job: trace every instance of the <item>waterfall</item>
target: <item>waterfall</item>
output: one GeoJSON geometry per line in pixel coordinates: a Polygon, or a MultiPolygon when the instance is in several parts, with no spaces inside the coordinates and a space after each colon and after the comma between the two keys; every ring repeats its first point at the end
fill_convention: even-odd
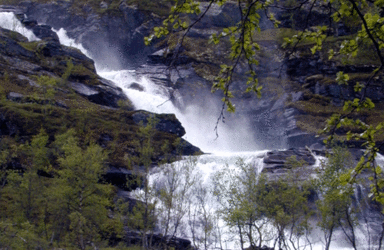
{"type": "Polygon", "coordinates": [[[1,14],[0,23],[0,27],[14,31],[19,33],[26,37],[29,41],[36,41],[40,40],[40,39],[36,37],[32,31],[24,27],[21,23],[12,12],[2,12],[1,14]]]}
{"type": "MultiPolygon", "coordinates": [[[[141,109],[157,113],[174,113],[178,119],[186,130],[186,134],[183,138],[199,148],[204,152],[219,152],[250,151],[261,150],[257,147],[257,143],[250,138],[249,134],[251,133],[246,127],[246,121],[238,118],[235,129],[222,123],[219,124],[219,137],[217,137],[214,130],[220,111],[219,107],[211,105],[202,107],[200,106],[187,106],[184,111],[179,110],[169,98],[169,90],[164,87],[155,84],[149,79],[145,77],[138,78],[134,76],[135,72],[131,70],[109,71],[98,72],[101,76],[114,82],[120,87],[133,103],[136,109],[141,109]],[[130,87],[132,83],[137,83],[142,87],[142,91],[130,87]]],[[[178,101],[182,102],[180,95],[174,92],[178,101]]]]}
{"type": "MultiPolygon", "coordinates": [[[[233,128],[222,125],[218,139],[213,130],[219,113],[211,107],[187,107],[184,111],[180,111],[169,99],[168,89],[153,83],[149,78],[136,76],[134,70],[125,70],[101,69],[101,63],[95,62],[98,73],[103,77],[112,81],[118,86],[122,88],[124,92],[133,103],[136,109],[142,109],[157,113],[174,113],[186,129],[186,134],[184,138],[204,151],[213,153],[197,157],[188,157],[172,164],[153,169],[149,177],[152,186],[159,190],[172,183],[176,177],[181,187],[191,180],[195,180],[185,192],[176,188],[175,192],[182,195],[178,197],[181,204],[189,207],[188,213],[184,214],[180,220],[180,229],[176,236],[189,238],[199,244],[205,239],[209,249],[239,249],[239,240],[231,230],[226,226],[223,220],[215,217],[215,212],[220,206],[218,199],[210,191],[215,189],[214,178],[224,171],[237,172],[240,179],[248,177],[241,173],[239,166],[239,159],[242,159],[242,163],[252,168],[256,175],[261,173],[263,166],[263,161],[266,151],[258,148],[257,143],[249,140],[247,129],[241,126],[244,121],[239,121],[238,126],[233,128]],[[204,238],[204,226],[208,219],[203,220],[205,215],[215,228],[207,240],[204,238]],[[137,83],[141,89],[132,88],[132,83],[137,83]]],[[[12,13],[0,13],[0,26],[9,29],[14,30],[26,36],[30,42],[38,40],[31,31],[25,29],[12,13]]],[[[86,55],[92,59],[91,54],[80,44],[68,37],[64,28],[56,31],[62,44],[78,48],[86,55]]],[[[315,242],[312,249],[319,250],[323,247],[319,239],[319,229],[311,235],[315,242]]],[[[343,239],[337,239],[332,249],[352,249],[349,247],[341,247],[343,239]]],[[[380,166],[384,166],[384,156],[378,155],[377,162],[380,166]]],[[[137,190],[130,195],[140,197],[142,190],[137,190]]],[[[316,166],[320,164],[321,157],[316,157],[316,166]]],[[[161,232],[161,227],[165,222],[160,219],[159,231],[161,232]]],[[[159,202],[160,210],[164,208],[163,204],[159,202]]]]}
{"type": "MultiPolygon", "coordinates": [[[[135,76],[135,70],[119,70],[107,69],[103,63],[95,61],[97,73],[101,76],[112,81],[119,87],[120,87],[132,102],[135,108],[145,110],[156,113],[174,113],[178,119],[186,130],[186,134],[183,138],[199,148],[204,152],[223,152],[246,151],[250,152],[258,150],[257,142],[250,140],[250,130],[246,127],[247,123],[246,119],[237,118],[235,125],[230,126],[223,123],[219,123],[219,131],[218,138],[214,130],[220,111],[220,107],[214,106],[213,102],[208,106],[203,107],[197,106],[189,106],[183,111],[179,110],[176,106],[170,99],[169,89],[155,84],[149,78],[135,76]],[[132,83],[139,85],[142,89],[131,88],[132,83]]],[[[92,55],[84,47],[73,39],[69,38],[65,30],[62,27],[59,31],[54,30],[58,35],[61,44],[74,47],[78,49],[92,59],[92,55]]],[[[175,94],[179,102],[183,102],[177,92],[175,94]]]]}

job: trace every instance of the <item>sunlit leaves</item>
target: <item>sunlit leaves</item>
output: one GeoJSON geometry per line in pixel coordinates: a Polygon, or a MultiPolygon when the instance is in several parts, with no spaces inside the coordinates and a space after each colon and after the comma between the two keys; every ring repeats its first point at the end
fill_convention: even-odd
{"type": "Polygon", "coordinates": [[[347,74],[343,74],[345,73],[341,71],[337,73],[336,76],[336,82],[337,80],[338,84],[343,85],[347,85],[349,80],[349,75],[347,74]]]}
{"type": "MultiPolygon", "coordinates": [[[[234,112],[235,108],[230,99],[234,97],[229,89],[234,77],[234,72],[240,60],[245,60],[249,66],[249,73],[253,78],[252,80],[247,82],[248,86],[245,92],[255,92],[260,97],[262,89],[255,80],[255,68],[259,63],[255,56],[260,49],[260,46],[254,39],[256,33],[260,32],[260,12],[265,10],[274,2],[273,0],[261,2],[245,1],[241,1],[241,13],[243,17],[241,21],[232,27],[224,27],[221,31],[211,35],[209,42],[217,45],[224,38],[229,39],[231,46],[229,54],[229,58],[234,63],[222,67],[212,86],[212,91],[222,90],[224,96],[223,100],[229,112],[234,112]]],[[[186,15],[193,14],[199,15],[204,13],[206,7],[200,7],[200,1],[186,0],[187,1],[178,2],[172,7],[170,15],[163,21],[163,25],[159,27],[155,27],[152,34],[145,38],[145,44],[149,45],[154,39],[169,35],[173,31],[187,30],[194,24],[189,24],[184,20],[186,15]]],[[[226,0],[210,1],[208,5],[215,4],[221,6],[228,2],[226,0]]],[[[276,26],[280,23],[271,12],[268,17],[276,26]]],[[[322,35],[319,36],[318,43],[321,46],[322,35]]]]}

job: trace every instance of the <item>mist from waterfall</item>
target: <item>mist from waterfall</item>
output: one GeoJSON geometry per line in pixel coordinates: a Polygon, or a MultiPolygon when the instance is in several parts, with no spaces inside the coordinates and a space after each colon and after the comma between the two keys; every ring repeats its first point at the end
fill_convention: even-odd
{"type": "MultiPolygon", "coordinates": [[[[174,103],[170,100],[169,89],[155,84],[148,77],[137,77],[134,70],[118,70],[108,69],[103,62],[94,62],[99,75],[114,82],[119,87],[120,87],[132,102],[135,108],[149,111],[155,113],[174,113],[178,119],[186,130],[186,134],[183,138],[199,148],[204,152],[235,152],[244,151],[248,152],[260,150],[255,140],[254,142],[248,120],[244,117],[238,118],[230,124],[221,123],[218,119],[221,109],[221,103],[217,106],[217,102],[205,100],[205,106],[192,105],[188,106],[182,111],[176,107],[174,103]],[[130,88],[132,83],[138,83],[143,89],[141,90],[130,88]],[[218,133],[216,134],[215,127],[218,122],[218,133]]],[[[65,30],[61,28],[57,33],[61,44],[77,48],[90,58],[92,58],[91,54],[80,44],[73,39],[69,38],[65,30]]],[[[181,96],[176,93],[176,98],[180,102],[182,102],[181,96]]]]}

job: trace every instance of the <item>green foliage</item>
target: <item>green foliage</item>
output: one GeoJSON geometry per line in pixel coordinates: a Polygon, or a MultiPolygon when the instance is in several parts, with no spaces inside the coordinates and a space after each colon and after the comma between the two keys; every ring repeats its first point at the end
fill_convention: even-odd
{"type": "Polygon", "coordinates": [[[260,189],[265,182],[263,178],[259,181],[259,177],[256,169],[249,164],[245,164],[243,160],[239,159],[236,164],[237,169],[230,168],[228,165],[220,171],[214,176],[214,194],[217,198],[220,204],[218,211],[221,217],[229,227],[236,231],[239,237],[242,249],[244,244],[248,243],[252,246],[259,246],[264,243],[264,238],[265,222],[263,221],[261,207],[259,207],[260,189]]]}
{"type": "Polygon", "coordinates": [[[105,170],[104,161],[107,155],[100,146],[93,144],[81,148],[73,130],[57,136],[55,143],[49,142],[49,135],[42,129],[39,134],[33,136],[30,142],[15,147],[10,143],[3,143],[4,152],[1,159],[3,164],[8,162],[9,154],[19,160],[23,168],[21,171],[13,170],[5,170],[5,175],[0,176],[7,181],[0,191],[0,204],[2,208],[0,214],[0,247],[16,249],[30,249],[54,247],[74,247],[80,249],[85,249],[91,245],[98,246],[104,240],[109,238],[113,234],[117,234],[121,229],[119,221],[108,216],[112,207],[111,199],[113,190],[111,186],[99,182],[105,170]]]}
{"type": "Polygon", "coordinates": [[[86,244],[93,242],[102,234],[109,234],[113,232],[102,232],[106,229],[111,230],[111,228],[105,228],[109,219],[107,207],[111,206],[111,197],[112,187],[108,185],[98,183],[105,170],[104,162],[107,156],[100,146],[91,143],[86,149],[82,149],[79,145],[78,139],[73,136],[74,130],[69,130],[68,132],[57,137],[56,142],[61,151],[58,160],[60,168],[57,172],[57,199],[61,199],[63,206],[67,208],[65,215],[71,224],[69,225],[70,233],[67,239],[74,243],[79,249],[85,249],[86,244]]]}
{"type": "MultiPolygon", "coordinates": [[[[353,235],[346,235],[355,242],[355,237],[353,228],[356,226],[357,220],[356,213],[358,212],[352,208],[352,197],[354,189],[350,183],[341,181],[347,172],[353,165],[352,157],[348,150],[339,146],[337,146],[332,148],[332,152],[328,156],[326,161],[322,162],[318,180],[315,178],[315,184],[321,197],[316,203],[318,210],[318,215],[320,219],[318,224],[323,232],[326,245],[326,249],[329,249],[333,234],[337,227],[345,227],[350,228],[353,235]]],[[[343,230],[345,233],[349,230],[343,230]]]]}
{"type": "Polygon", "coordinates": [[[136,190],[134,196],[137,200],[137,201],[132,209],[129,208],[129,204],[121,204],[120,208],[122,216],[126,217],[126,222],[130,227],[140,231],[142,249],[149,249],[152,245],[152,237],[147,236],[153,235],[157,220],[157,208],[156,191],[149,182],[149,176],[152,164],[152,158],[154,154],[154,149],[152,145],[154,138],[154,128],[159,121],[153,116],[148,118],[146,126],[144,126],[142,121],[138,133],[140,136],[140,140],[135,142],[138,146],[139,157],[135,157],[127,158],[127,164],[131,169],[133,165],[138,165],[142,167],[141,171],[135,171],[136,178],[127,180],[127,186],[136,186],[141,187],[141,190],[136,190]]]}
{"type": "Polygon", "coordinates": [[[239,159],[235,169],[226,167],[215,176],[214,181],[214,194],[220,202],[221,206],[219,210],[220,215],[228,226],[236,230],[239,236],[242,248],[244,244],[249,244],[254,247],[259,247],[269,241],[274,240],[274,245],[278,244],[278,248],[284,248],[291,244],[296,247],[300,238],[305,236],[310,230],[308,220],[311,215],[308,205],[307,197],[309,194],[309,185],[303,181],[299,184],[299,176],[303,177],[301,169],[304,167],[304,162],[300,162],[293,158],[288,160],[287,167],[290,169],[284,179],[272,180],[268,180],[266,176],[258,173],[256,169],[250,164],[245,164],[243,160],[239,159]],[[267,222],[272,224],[273,228],[267,226],[267,222]]]}
{"type": "MultiPolygon", "coordinates": [[[[328,105],[313,105],[306,102],[298,102],[293,105],[301,110],[308,111],[311,116],[314,112],[318,116],[330,116],[322,132],[331,134],[325,142],[331,142],[340,131],[348,131],[344,139],[361,141],[366,148],[366,160],[355,167],[354,174],[350,180],[364,169],[369,169],[376,173],[374,160],[382,145],[376,145],[378,138],[383,138],[384,131],[382,117],[375,119],[366,119],[375,122],[370,124],[357,117],[366,115],[373,116],[372,112],[376,105],[366,95],[367,88],[382,72],[384,68],[384,57],[382,53],[384,46],[384,21],[380,13],[383,6],[382,1],[351,0],[332,0],[330,1],[310,1],[305,3],[311,12],[316,3],[330,10],[329,16],[336,23],[341,22],[357,31],[349,36],[336,38],[328,37],[332,32],[332,27],[323,26],[307,27],[303,30],[292,32],[292,36],[284,38],[283,47],[294,49],[300,44],[309,47],[311,54],[321,54],[325,48],[328,52],[327,60],[333,60],[346,64],[352,62],[376,65],[377,69],[362,81],[353,80],[351,75],[341,72],[337,73],[335,81],[341,85],[352,85],[356,93],[357,98],[345,101],[343,109],[328,105]],[[360,62],[358,57],[363,55],[364,61],[360,62]]],[[[168,36],[175,32],[181,33],[174,47],[176,54],[178,48],[183,45],[188,31],[194,26],[195,22],[189,23],[184,14],[194,13],[198,17],[197,22],[204,17],[206,11],[214,4],[222,5],[227,4],[236,4],[242,20],[233,26],[224,28],[219,32],[211,36],[210,42],[216,45],[223,41],[231,43],[228,53],[231,64],[223,64],[212,85],[212,91],[224,91],[222,100],[227,111],[234,112],[236,108],[231,101],[234,96],[234,92],[230,87],[234,77],[235,70],[241,60],[245,60],[248,64],[248,72],[247,91],[254,92],[259,96],[262,90],[258,83],[255,68],[258,64],[257,52],[260,48],[257,39],[257,35],[260,31],[260,12],[265,11],[271,21],[277,25],[280,23],[273,16],[269,7],[273,5],[279,5],[285,7],[299,8],[303,6],[292,2],[282,3],[275,1],[241,1],[235,2],[210,0],[204,9],[200,7],[200,1],[177,1],[162,26],[155,28],[152,35],[146,38],[147,45],[156,37],[168,36]]],[[[381,179],[375,175],[372,180],[372,193],[377,201],[384,203],[381,179]]],[[[318,128],[319,124],[311,124],[306,126],[318,128]]],[[[311,133],[318,129],[310,128],[311,133]]],[[[299,125],[304,123],[299,121],[299,125]]]]}
{"type": "MultiPolygon", "coordinates": [[[[221,33],[212,35],[209,42],[217,45],[223,39],[229,39],[231,46],[229,55],[229,59],[233,61],[233,65],[222,65],[221,69],[212,86],[212,93],[218,90],[223,91],[224,96],[223,100],[229,112],[235,112],[235,107],[231,101],[233,95],[230,89],[235,69],[238,65],[241,59],[245,59],[248,63],[250,76],[247,82],[247,92],[255,92],[260,97],[262,88],[258,84],[255,68],[259,63],[255,57],[256,53],[260,50],[260,46],[255,39],[255,34],[260,32],[260,12],[267,9],[274,1],[257,2],[241,1],[241,9],[242,20],[235,26],[223,28],[221,33]]],[[[150,44],[153,39],[169,35],[171,31],[184,32],[188,32],[196,23],[189,23],[183,14],[194,14],[204,16],[214,2],[220,6],[226,4],[227,0],[215,1],[211,1],[206,9],[202,11],[200,5],[200,1],[187,1],[176,1],[176,3],[171,9],[169,16],[163,21],[163,25],[159,27],[155,27],[152,34],[145,38],[145,44],[150,44]]],[[[269,18],[277,26],[279,22],[274,17],[271,12],[269,18]]],[[[178,45],[182,45],[186,35],[182,35],[177,42],[178,45]]]]}
{"type": "Polygon", "coordinates": [[[40,87],[41,85],[41,90],[44,99],[49,101],[49,103],[52,103],[56,93],[57,92],[55,88],[57,85],[57,80],[54,78],[49,76],[41,75],[41,76],[37,78],[37,83],[40,87]]]}
{"type": "Polygon", "coordinates": [[[118,105],[121,109],[128,110],[130,111],[134,109],[132,102],[129,100],[119,100],[117,104],[118,104],[118,105]]]}
{"type": "Polygon", "coordinates": [[[74,65],[71,60],[67,60],[67,67],[65,71],[61,77],[61,82],[60,84],[65,86],[65,85],[69,78],[74,68],[74,65]]]}

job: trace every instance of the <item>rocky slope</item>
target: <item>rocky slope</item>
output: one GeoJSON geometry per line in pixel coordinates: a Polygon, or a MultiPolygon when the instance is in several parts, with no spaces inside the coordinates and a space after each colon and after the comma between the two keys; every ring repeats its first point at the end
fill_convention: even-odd
{"type": "MultiPolygon", "coordinates": [[[[129,102],[119,89],[106,80],[97,76],[93,62],[75,49],[59,45],[57,37],[49,28],[66,28],[68,34],[86,47],[94,58],[102,62],[103,66],[111,68],[135,68],[137,75],[149,76],[155,83],[169,88],[170,99],[182,109],[192,105],[210,105],[205,101],[211,98],[210,85],[221,63],[226,62],[228,44],[224,43],[217,48],[206,44],[209,36],[219,28],[235,22],[240,18],[233,15],[230,7],[222,9],[216,6],[201,23],[190,32],[176,62],[178,69],[166,71],[173,56],[167,49],[173,47],[175,37],[147,47],[143,43],[143,37],[149,34],[152,27],[161,23],[161,14],[145,10],[135,1],[103,2],[98,6],[86,5],[74,6],[68,1],[41,4],[33,1],[25,1],[15,8],[2,6],[3,10],[13,11],[42,41],[30,42],[16,33],[0,29],[0,79],[1,85],[0,134],[24,143],[42,127],[53,135],[72,127],[76,128],[81,139],[96,141],[111,153],[109,160],[110,169],[105,179],[124,189],[129,189],[125,185],[125,176],[132,173],[127,169],[124,155],[139,156],[139,150],[136,142],[141,140],[138,132],[141,123],[145,125],[152,114],[144,111],[133,111],[129,102]],[[54,86],[41,85],[44,80],[54,79],[54,86]],[[183,101],[178,103],[176,96],[181,96],[183,101]],[[54,95],[49,95],[50,90],[54,90],[54,95]]],[[[283,61],[282,36],[294,32],[288,28],[272,30],[269,22],[262,18],[263,29],[258,40],[263,50],[257,56],[260,61],[258,72],[260,82],[264,87],[262,100],[243,93],[244,69],[238,69],[234,86],[236,96],[237,114],[231,119],[250,118],[254,134],[252,140],[257,140],[262,147],[272,148],[309,146],[319,142],[315,135],[324,125],[325,120],[334,112],[342,112],[342,100],[356,97],[353,87],[357,81],[366,81],[373,66],[364,62],[367,55],[362,54],[359,61],[344,65],[339,57],[329,62],[324,54],[310,55],[310,44],[300,46],[287,60],[283,61]],[[337,71],[350,73],[352,78],[349,86],[340,86],[334,81],[337,71]]],[[[265,166],[264,172],[272,178],[281,177],[286,171],[285,161],[293,155],[308,162],[308,175],[312,174],[315,161],[310,150],[302,148],[280,152],[274,151],[269,153],[264,160],[265,166]]],[[[157,115],[159,122],[156,126],[155,155],[152,160],[156,162],[163,158],[160,148],[166,141],[171,145],[186,133],[174,115],[157,115]]],[[[360,114],[365,121],[383,120],[384,91],[380,75],[367,91],[368,95],[377,105],[373,112],[360,114]]],[[[184,141],[181,151],[185,154],[199,153],[198,149],[184,141]]],[[[329,48],[346,34],[341,26],[334,39],[328,43],[329,48]]],[[[171,153],[176,155],[177,147],[172,145],[171,153]]],[[[323,147],[319,146],[318,154],[324,154],[323,147]]],[[[361,152],[355,151],[355,157],[361,156],[361,152]]],[[[218,92],[214,97],[219,100],[221,96],[218,92]]],[[[283,23],[287,28],[291,24],[283,23]]],[[[314,145],[311,151],[317,151],[314,145]]],[[[140,84],[133,87],[140,89],[140,84]]]]}
{"type": "MultiPolygon", "coordinates": [[[[36,1],[26,1],[19,4],[21,12],[26,14],[28,18],[51,26],[56,29],[65,28],[70,36],[83,44],[91,54],[109,68],[135,68],[138,75],[150,76],[155,82],[169,88],[170,99],[176,102],[177,98],[171,98],[178,95],[182,97],[183,103],[176,103],[181,108],[191,105],[209,106],[207,100],[213,98],[210,89],[211,83],[223,62],[227,62],[228,45],[225,41],[218,47],[206,44],[209,36],[225,26],[235,23],[240,19],[228,4],[225,8],[214,6],[200,24],[195,26],[188,35],[182,48],[182,53],[177,60],[178,70],[166,70],[173,56],[171,52],[178,34],[173,35],[167,40],[147,46],[143,45],[143,37],[149,34],[152,28],[160,23],[167,6],[153,6],[135,1],[103,2],[99,5],[86,4],[78,5],[62,1],[41,4],[36,1]]],[[[321,141],[313,136],[324,127],[325,120],[334,112],[342,112],[341,107],[342,100],[355,98],[353,87],[356,81],[366,81],[372,65],[367,63],[369,50],[362,52],[355,61],[344,64],[342,58],[335,58],[329,62],[326,55],[320,54],[313,57],[310,52],[311,43],[298,46],[288,59],[283,56],[286,52],[281,47],[283,37],[294,34],[294,30],[290,29],[292,20],[296,20],[296,24],[304,23],[299,19],[307,14],[305,9],[293,18],[285,12],[277,13],[282,21],[281,29],[273,29],[272,24],[262,15],[261,24],[262,31],[256,39],[263,48],[256,58],[261,62],[258,71],[260,84],[264,86],[262,99],[243,93],[244,73],[242,67],[238,68],[233,87],[236,97],[234,102],[237,106],[237,114],[230,119],[236,120],[245,117],[249,119],[254,132],[253,139],[259,142],[261,148],[295,147],[312,144],[321,141]],[[334,80],[338,71],[350,73],[352,77],[349,86],[339,86],[334,80]]],[[[365,113],[361,115],[367,121],[377,121],[382,118],[381,109],[384,98],[380,75],[367,91],[368,95],[377,105],[377,109],[369,114],[365,113]]],[[[335,43],[339,42],[351,31],[339,25],[335,29],[334,39],[326,43],[325,51],[335,43]]],[[[313,17],[310,21],[310,25],[318,25],[323,13],[314,11],[313,17]]],[[[217,92],[215,98],[219,101],[221,94],[217,92]]],[[[189,16],[192,21],[196,16],[189,16]]]]}
{"type": "MultiPolygon", "coordinates": [[[[114,68],[134,68],[138,76],[143,75],[148,76],[156,83],[169,89],[169,97],[179,109],[184,109],[190,105],[209,106],[213,97],[220,106],[220,93],[212,94],[210,90],[211,84],[222,63],[227,62],[228,44],[226,40],[217,47],[206,43],[209,36],[225,26],[235,23],[240,19],[228,4],[223,8],[215,5],[203,20],[190,31],[175,63],[178,69],[168,69],[169,64],[174,58],[172,51],[178,34],[174,34],[167,39],[145,47],[143,43],[143,37],[149,34],[152,28],[160,23],[169,6],[160,1],[154,5],[125,0],[127,1],[77,4],[63,1],[54,2],[24,1],[11,11],[19,15],[23,22],[45,39],[43,53],[55,56],[63,52],[53,46],[56,41],[54,37],[48,35],[49,31],[44,25],[36,26],[36,22],[49,25],[56,29],[65,28],[70,36],[80,42],[89,50],[93,57],[103,62],[105,67],[114,68]]],[[[302,23],[302,18],[307,14],[305,9],[293,17],[284,12],[276,12],[283,23],[280,28],[275,30],[264,15],[261,19],[262,30],[256,39],[263,49],[256,57],[261,62],[257,70],[260,84],[264,87],[262,99],[244,93],[244,70],[241,66],[237,69],[233,89],[238,112],[228,122],[246,117],[250,122],[253,131],[252,140],[257,141],[261,148],[303,147],[322,142],[314,136],[324,127],[325,121],[333,113],[342,113],[342,102],[359,96],[352,90],[356,82],[363,82],[367,80],[375,62],[371,60],[369,48],[361,52],[357,58],[348,61],[338,56],[329,61],[325,53],[318,53],[313,56],[310,51],[311,43],[300,44],[293,50],[281,48],[283,37],[295,34],[292,25],[292,20],[296,20],[296,24],[302,23]],[[351,75],[348,87],[338,85],[334,79],[340,70],[351,75]],[[291,56],[283,57],[288,52],[291,56]]],[[[69,77],[73,88],[88,99],[99,104],[116,107],[119,99],[109,93],[114,90],[108,82],[97,77],[85,76],[94,73],[91,63],[87,62],[87,66],[83,71],[69,77]],[[84,86],[79,78],[92,84],[84,86]],[[94,83],[96,78],[104,84],[94,83]],[[100,88],[109,90],[100,92],[100,88]]],[[[380,74],[367,90],[367,96],[375,102],[376,108],[372,111],[358,114],[362,120],[375,124],[383,119],[384,92],[380,74]]],[[[341,42],[352,31],[347,27],[336,25],[331,39],[324,44],[324,51],[341,42]]],[[[314,10],[313,19],[309,20],[310,25],[319,25],[318,20],[322,20],[323,12],[314,10]]],[[[132,121],[142,120],[143,114],[136,114],[132,121]]],[[[166,128],[181,136],[180,129],[166,128]]],[[[58,71],[59,76],[64,73],[65,66],[58,71]]],[[[170,126],[158,124],[159,129],[170,126]]],[[[141,89],[140,85],[136,84],[132,87],[141,89]]],[[[343,137],[343,131],[339,131],[339,136],[343,137]]],[[[12,93],[11,98],[19,98],[12,93]]],[[[36,43],[36,48],[43,46],[36,43]]],[[[359,142],[352,142],[358,147],[359,142]]],[[[197,17],[190,15],[191,20],[197,17]]]]}
{"type": "MultiPolygon", "coordinates": [[[[167,142],[170,146],[169,152],[175,156],[180,153],[187,155],[199,153],[199,149],[180,138],[186,132],[174,115],[155,115],[145,111],[134,111],[129,101],[119,88],[115,87],[113,83],[100,77],[96,73],[93,61],[76,49],[60,45],[56,35],[47,25],[39,25],[35,22],[25,21],[41,40],[32,42],[28,42],[26,38],[15,32],[0,28],[0,89],[1,93],[0,118],[0,136],[9,137],[20,143],[27,141],[43,127],[52,137],[70,128],[75,128],[79,136],[84,140],[96,141],[110,152],[109,164],[112,170],[107,179],[113,180],[113,176],[126,173],[122,169],[127,168],[123,155],[139,156],[137,141],[141,140],[138,130],[140,126],[146,126],[149,117],[155,117],[158,121],[155,127],[156,131],[156,140],[153,145],[156,151],[152,161],[156,162],[163,157],[158,148],[167,142]],[[174,142],[181,139],[181,143],[178,147],[174,142]]],[[[2,10],[12,10],[18,13],[19,9],[6,8],[2,10]]]]}

